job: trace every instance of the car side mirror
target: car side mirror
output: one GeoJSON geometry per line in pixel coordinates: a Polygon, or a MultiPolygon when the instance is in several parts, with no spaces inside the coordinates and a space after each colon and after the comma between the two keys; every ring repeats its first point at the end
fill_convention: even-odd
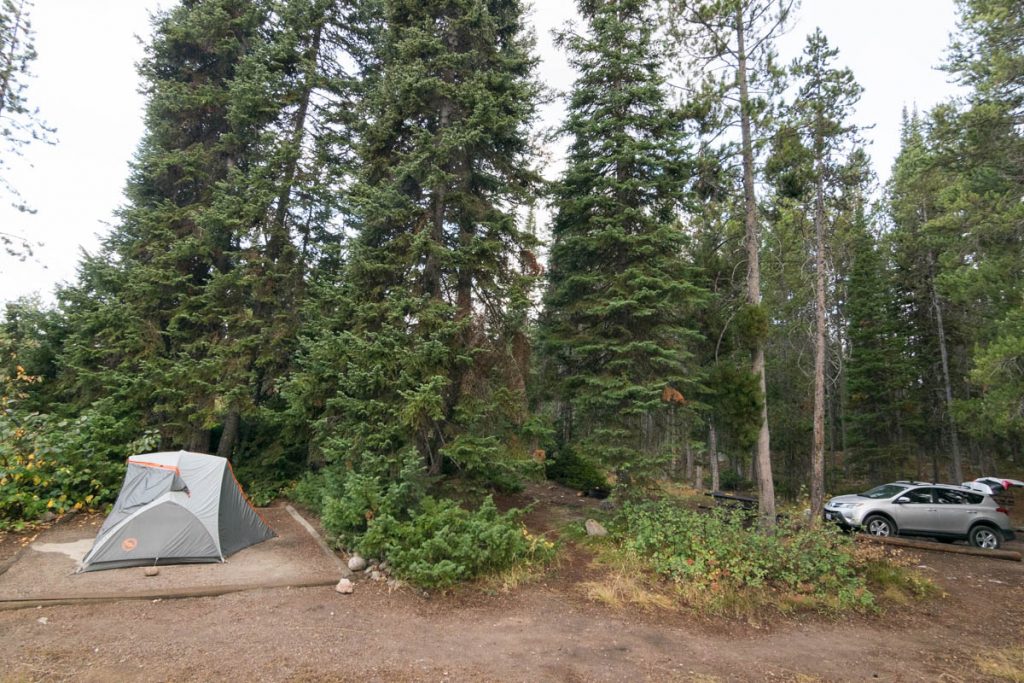
{"type": "Polygon", "coordinates": [[[897,504],[903,504],[911,502],[909,498],[910,497],[903,496],[898,498],[894,501],[897,504]]]}

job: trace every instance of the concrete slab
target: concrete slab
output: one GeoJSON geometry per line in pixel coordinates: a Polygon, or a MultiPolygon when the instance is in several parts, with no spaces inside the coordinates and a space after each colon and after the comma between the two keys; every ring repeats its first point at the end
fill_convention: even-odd
{"type": "Polygon", "coordinates": [[[103,521],[102,515],[83,515],[48,530],[37,539],[0,578],[0,601],[86,597],[99,595],[158,593],[167,594],[234,586],[276,586],[339,577],[338,565],[335,559],[325,555],[317,541],[284,507],[260,508],[261,515],[279,536],[234,554],[223,563],[161,566],[158,576],[146,577],[143,566],[75,574],[77,564],[90,547],[103,521]]]}

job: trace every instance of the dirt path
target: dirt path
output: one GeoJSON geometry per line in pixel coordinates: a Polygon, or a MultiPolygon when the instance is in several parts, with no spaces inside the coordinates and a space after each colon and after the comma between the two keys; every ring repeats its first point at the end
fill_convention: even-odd
{"type": "Polygon", "coordinates": [[[391,592],[383,585],[360,579],[354,595],[342,596],[327,588],[261,590],[210,598],[153,602],[127,602],[0,612],[0,680],[153,681],[262,680],[329,681],[767,681],[982,681],[973,657],[988,649],[1020,644],[1024,638],[1024,564],[922,551],[921,563],[946,595],[877,616],[845,618],[835,621],[816,617],[782,620],[765,627],[678,613],[618,611],[588,602],[562,574],[577,570],[565,564],[540,581],[492,596],[476,589],[428,597],[409,588],[391,592]]]}

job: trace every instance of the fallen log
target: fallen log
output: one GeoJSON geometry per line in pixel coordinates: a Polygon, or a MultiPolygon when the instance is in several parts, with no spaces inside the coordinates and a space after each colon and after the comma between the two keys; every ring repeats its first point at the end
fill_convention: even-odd
{"type": "Polygon", "coordinates": [[[856,534],[856,540],[863,542],[873,542],[918,549],[987,557],[1012,561],[1022,561],[1022,556],[1020,552],[1005,550],[994,550],[979,548],[971,546],[962,546],[902,538],[874,536],[865,534],[856,534]]]}
{"type": "Polygon", "coordinates": [[[315,577],[315,578],[258,583],[219,585],[175,589],[167,588],[134,592],[110,593],[97,593],[63,596],[48,595],[32,597],[0,597],[0,611],[63,605],[77,605],[116,602],[128,600],[167,600],[219,596],[232,593],[262,589],[319,587],[332,586],[337,583],[337,577],[315,577]]]}

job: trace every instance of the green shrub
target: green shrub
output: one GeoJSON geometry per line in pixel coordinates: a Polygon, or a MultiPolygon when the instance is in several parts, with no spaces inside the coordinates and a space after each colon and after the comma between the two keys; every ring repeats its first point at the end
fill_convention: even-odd
{"type": "Polygon", "coordinates": [[[873,607],[874,601],[855,565],[852,539],[833,528],[803,528],[784,522],[770,532],[748,527],[749,516],[741,512],[718,511],[708,514],[682,509],[668,501],[624,506],[616,524],[617,534],[625,549],[645,559],[655,572],[680,584],[706,591],[747,590],[774,590],[791,595],[814,596],[818,604],[843,609],[873,607]]]}
{"type": "Polygon", "coordinates": [[[108,443],[112,419],[87,411],[75,421],[32,413],[19,415],[8,413],[0,415],[0,528],[23,526],[48,511],[59,514],[74,510],[101,508],[116,498],[123,475],[126,456],[153,447],[156,437],[155,433],[147,433],[141,438],[120,448],[94,445],[108,443]]]}
{"type": "Polygon", "coordinates": [[[405,478],[388,482],[379,477],[359,473],[338,468],[328,468],[320,473],[323,482],[320,494],[322,523],[335,542],[346,548],[357,548],[374,520],[382,518],[400,518],[405,511],[414,509],[420,497],[420,488],[414,481],[405,478]]]}
{"type": "Polygon", "coordinates": [[[546,472],[547,478],[579,491],[586,491],[596,488],[608,488],[608,480],[594,462],[576,453],[571,449],[565,446],[546,461],[546,472]]]}
{"type": "Polygon", "coordinates": [[[446,587],[485,574],[504,570],[522,562],[548,558],[554,548],[550,542],[531,536],[519,522],[518,510],[500,514],[489,496],[476,511],[465,510],[450,500],[425,497],[406,520],[389,514],[374,517],[357,545],[358,550],[369,556],[386,558],[399,578],[423,587],[434,588],[446,587]]]}

